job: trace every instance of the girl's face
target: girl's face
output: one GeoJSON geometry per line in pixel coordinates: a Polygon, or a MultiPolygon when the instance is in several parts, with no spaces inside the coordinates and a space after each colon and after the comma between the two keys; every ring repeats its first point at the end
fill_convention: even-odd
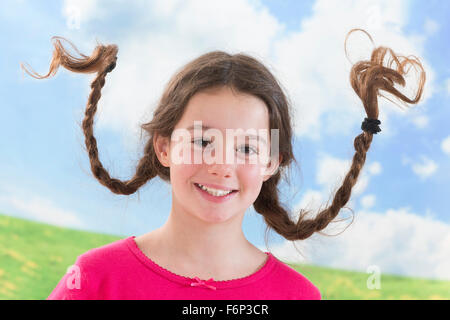
{"type": "Polygon", "coordinates": [[[195,216],[205,222],[218,223],[234,218],[241,217],[257,198],[263,183],[277,170],[278,163],[270,165],[267,161],[270,154],[270,134],[268,109],[264,102],[256,96],[241,93],[236,95],[227,86],[196,93],[190,100],[181,119],[176,126],[170,142],[168,138],[156,137],[155,149],[159,159],[163,165],[170,168],[170,180],[172,185],[173,207],[195,216]],[[234,190],[231,194],[224,196],[210,189],[209,193],[199,188],[198,184],[215,189],[234,190]],[[251,137],[254,134],[260,138],[251,137]]]}

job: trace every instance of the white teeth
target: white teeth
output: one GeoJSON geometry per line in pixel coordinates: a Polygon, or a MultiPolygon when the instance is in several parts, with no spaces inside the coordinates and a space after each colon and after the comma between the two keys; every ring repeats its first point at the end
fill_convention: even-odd
{"type": "Polygon", "coordinates": [[[200,188],[204,190],[208,193],[214,196],[223,196],[228,194],[232,192],[233,191],[227,191],[219,190],[211,188],[206,187],[200,184],[196,184],[201,187],[200,188]]]}

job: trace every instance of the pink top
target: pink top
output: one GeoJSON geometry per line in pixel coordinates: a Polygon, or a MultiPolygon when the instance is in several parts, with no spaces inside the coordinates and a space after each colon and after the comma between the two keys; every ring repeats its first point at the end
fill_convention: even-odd
{"type": "Polygon", "coordinates": [[[135,299],[158,300],[293,300],[308,299],[321,300],[320,290],[304,276],[279,260],[267,251],[268,258],[262,268],[247,277],[223,281],[216,281],[212,279],[202,280],[197,277],[191,278],[178,275],[158,265],[146,256],[139,248],[134,240],[135,236],[131,236],[97,248],[92,249],[77,257],[75,265],[71,266],[47,299],[77,299],[81,300],[100,299],[111,299],[118,300],[135,299]]]}

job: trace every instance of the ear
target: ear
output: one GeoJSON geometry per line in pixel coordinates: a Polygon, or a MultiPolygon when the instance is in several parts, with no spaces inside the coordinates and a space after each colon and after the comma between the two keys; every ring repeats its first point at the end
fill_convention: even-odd
{"type": "Polygon", "coordinates": [[[274,159],[271,160],[267,166],[263,175],[263,182],[267,181],[273,174],[275,174],[279,167],[279,165],[283,159],[281,153],[279,156],[278,162],[274,159]]]}
{"type": "Polygon", "coordinates": [[[160,162],[164,167],[170,167],[170,163],[169,159],[170,155],[170,141],[168,137],[164,137],[158,134],[155,134],[153,138],[154,149],[156,153],[156,155],[160,162]]]}

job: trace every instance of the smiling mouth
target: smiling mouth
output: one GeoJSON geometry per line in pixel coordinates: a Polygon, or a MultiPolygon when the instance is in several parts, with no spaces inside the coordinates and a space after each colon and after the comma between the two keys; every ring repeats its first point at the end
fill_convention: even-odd
{"type": "Polygon", "coordinates": [[[212,190],[205,187],[203,187],[197,183],[194,183],[195,186],[202,191],[207,193],[212,196],[219,198],[228,196],[231,194],[238,192],[238,190],[224,191],[216,190],[212,190]]]}

